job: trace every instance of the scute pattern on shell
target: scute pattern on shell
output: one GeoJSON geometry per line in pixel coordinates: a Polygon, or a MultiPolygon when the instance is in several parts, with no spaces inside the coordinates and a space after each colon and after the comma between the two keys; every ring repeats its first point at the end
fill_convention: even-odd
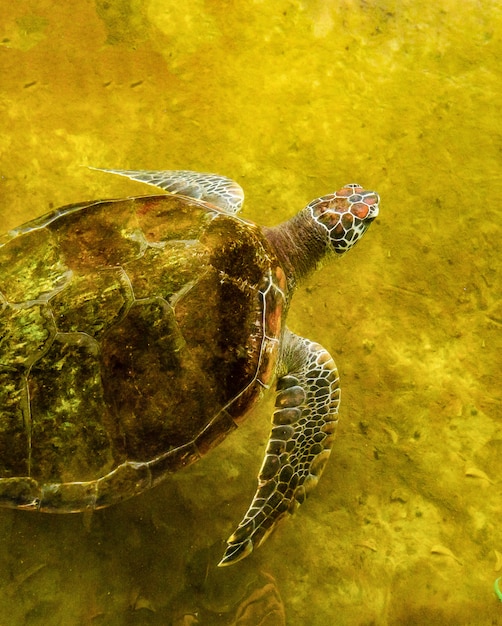
{"type": "Polygon", "coordinates": [[[285,296],[285,280],[259,228],[204,203],[177,196],[152,196],[76,205],[62,209],[13,231],[0,241],[0,487],[0,503],[4,505],[73,510],[107,505],[139,492],[197,458],[219,442],[249,410],[273,375],[285,296]]]}

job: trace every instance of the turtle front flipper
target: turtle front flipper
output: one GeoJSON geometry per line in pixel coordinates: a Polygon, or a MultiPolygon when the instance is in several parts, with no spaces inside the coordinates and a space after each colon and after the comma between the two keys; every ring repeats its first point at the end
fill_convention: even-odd
{"type": "Polygon", "coordinates": [[[228,540],[228,545],[219,566],[229,565],[245,557],[265,540],[281,519],[294,512],[316,485],[328,459],[336,428],[340,396],[338,371],[330,354],[318,344],[297,336],[286,329],[282,348],[279,368],[280,376],[277,383],[276,409],[271,420],[273,424],[264,460],[258,478],[258,488],[249,509],[233,534],[228,540]]]}
{"type": "Polygon", "coordinates": [[[228,213],[235,214],[239,212],[244,200],[244,192],[240,185],[231,179],[217,174],[201,173],[188,170],[164,170],[166,171],[108,169],[91,167],[95,170],[120,175],[136,181],[151,185],[174,194],[182,195],[207,202],[214,205],[228,213]]]}

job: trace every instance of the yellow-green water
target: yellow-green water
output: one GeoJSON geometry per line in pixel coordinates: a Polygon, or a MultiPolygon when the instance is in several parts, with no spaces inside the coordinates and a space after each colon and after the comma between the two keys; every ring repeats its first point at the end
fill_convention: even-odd
{"type": "Polygon", "coordinates": [[[0,510],[0,626],[90,624],[170,624],[175,616],[210,608],[223,613],[220,624],[228,623],[226,610],[270,574],[276,579],[290,626],[438,624],[502,625],[502,606],[493,593],[493,581],[502,574],[502,476],[500,242],[501,152],[500,111],[502,6],[495,0],[312,1],[127,0],[113,1],[1,0],[0,50],[2,133],[0,148],[1,231],[65,203],[146,192],[145,187],[88,170],[82,166],[216,171],[237,179],[248,192],[244,216],[269,225],[292,215],[308,201],[354,180],[382,194],[381,216],[360,245],[336,265],[326,266],[295,298],[289,326],[328,347],[340,367],[343,389],[340,428],[332,457],[319,486],[306,505],[247,561],[215,574],[212,567],[226,538],[251,499],[268,431],[270,399],[245,425],[206,459],[150,493],[94,516],[47,516],[0,510]]]}

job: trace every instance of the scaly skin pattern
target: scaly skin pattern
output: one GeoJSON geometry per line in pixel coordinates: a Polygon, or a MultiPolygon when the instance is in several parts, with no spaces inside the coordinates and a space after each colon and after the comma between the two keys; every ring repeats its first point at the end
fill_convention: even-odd
{"type": "Polygon", "coordinates": [[[187,170],[167,170],[159,171],[155,170],[143,171],[91,168],[100,171],[112,173],[145,183],[172,193],[202,200],[215,205],[229,213],[234,214],[240,211],[244,200],[244,193],[241,187],[234,181],[226,177],[214,174],[203,174],[187,170]]]}
{"type": "Polygon", "coordinates": [[[288,372],[277,381],[276,409],[272,419],[272,428],[264,460],[258,477],[259,485],[250,507],[236,530],[228,540],[228,546],[220,565],[226,565],[242,559],[255,547],[261,544],[281,519],[294,512],[316,485],[329,457],[337,423],[340,394],[338,371],[329,353],[320,345],[286,331],[282,346],[281,365],[288,372]]]}
{"type": "Polygon", "coordinates": [[[306,208],[311,214],[313,219],[327,230],[330,245],[336,254],[344,254],[360,239],[373,219],[378,215],[378,195],[371,191],[367,191],[357,184],[349,184],[333,194],[319,198],[311,202],[306,208]]]}

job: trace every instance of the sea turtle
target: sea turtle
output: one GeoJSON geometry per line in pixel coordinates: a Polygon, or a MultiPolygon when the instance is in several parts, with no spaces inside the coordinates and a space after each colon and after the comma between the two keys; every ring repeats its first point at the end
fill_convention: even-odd
{"type": "Polygon", "coordinates": [[[333,442],[340,396],[338,372],[332,358],[321,345],[293,334],[284,323],[294,288],[316,268],[325,256],[339,256],[354,246],[378,213],[378,195],[355,184],[314,200],[289,221],[272,228],[262,228],[236,215],[244,202],[241,186],[225,177],[186,171],[104,170],[161,188],[171,193],[82,203],[63,207],[12,230],[0,240],[0,506],[48,512],[74,512],[105,507],[140,493],[206,454],[236,428],[276,378],[276,408],[255,495],[249,508],[230,539],[220,565],[228,565],[242,559],[264,540],[280,519],[296,509],[319,479],[333,442]]]}

